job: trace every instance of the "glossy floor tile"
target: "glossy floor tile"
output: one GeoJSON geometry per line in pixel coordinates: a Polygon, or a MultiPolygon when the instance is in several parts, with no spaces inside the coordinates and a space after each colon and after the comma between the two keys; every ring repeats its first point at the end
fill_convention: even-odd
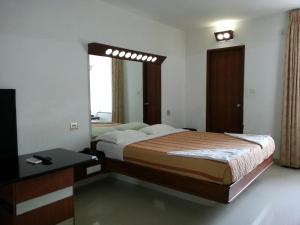
{"type": "MultiPolygon", "coordinates": [[[[289,169],[280,167],[275,165],[260,177],[249,187],[234,201],[228,205],[213,203],[209,205],[196,203],[147,188],[136,185],[109,177],[75,189],[75,217],[76,225],[300,225],[300,170],[289,169]]],[[[195,200],[200,200],[195,197],[195,200]]]]}

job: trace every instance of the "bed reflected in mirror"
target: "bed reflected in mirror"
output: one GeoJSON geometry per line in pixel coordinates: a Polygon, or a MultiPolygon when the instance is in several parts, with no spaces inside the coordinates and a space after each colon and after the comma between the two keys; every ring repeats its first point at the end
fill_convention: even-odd
{"type": "Polygon", "coordinates": [[[103,44],[93,42],[88,44],[89,68],[90,92],[90,105],[91,143],[91,147],[94,148],[99,138],[108,132],[113,132],[125,130],[138,130],[149,125],[161,123],[161,66],[167,57],[150,53],[103,44]]]}
{"type": "Polygon", "coordinates": [[[117,125],[132,122],[143,122],[143,64],[138,62],[94,55],[89,55],[89,67],[90,89],[90,105],[91,117],[92,135],[94,138],[97,134],[98,127],[103,127],[110,128],[117,125]]]}

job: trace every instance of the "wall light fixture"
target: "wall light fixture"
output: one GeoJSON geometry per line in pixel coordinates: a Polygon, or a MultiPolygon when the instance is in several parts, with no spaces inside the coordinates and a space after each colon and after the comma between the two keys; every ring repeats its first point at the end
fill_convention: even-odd
{"type": "Polygon", "coordinates": [[[224,31],[216,32],[214,34],[217,42],[218,41],[226,41],[230,40],[234,38],[234,34],[233,30],[226,30],[228,31],[224,31]]]}
{"type": "Polygon", "coordinates": [[[157,55],[151,53],[147,53],[139,51],[122,48],[117,47],[103,44],[95,43],[89,43],[88,46],[88,50],[89,54],[94,55],[104,56],[108,56],[113,58],[126,59],[126,60],[142,62],[147,64],[150,63],[154,63],[159,65],[163,63],[166,58],[165,56],[157,55]]]}

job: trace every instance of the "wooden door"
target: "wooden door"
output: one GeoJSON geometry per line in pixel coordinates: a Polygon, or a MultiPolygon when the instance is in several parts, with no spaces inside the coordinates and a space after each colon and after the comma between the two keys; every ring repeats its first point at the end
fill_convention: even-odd
{"type": "Polygon", "coordinates": [[[144,63],[143,69],[144,69],[143,77],[143,81],[144,85],[143,84],[144,98],[144,106],[143,110],[144,118],[144,122],[148,124],[156,124],[161,123],[161,66],[160,64],[156,64],[144,63]]]}
{"type": "Polygon", "coordinates": [[[244,58],[245,46],[236,46],[227,48],[208,50],[207,53],[207,93],[206,130],[209,132],[228,132],[243,133],[243,104],[244,82],[244,58]]]}

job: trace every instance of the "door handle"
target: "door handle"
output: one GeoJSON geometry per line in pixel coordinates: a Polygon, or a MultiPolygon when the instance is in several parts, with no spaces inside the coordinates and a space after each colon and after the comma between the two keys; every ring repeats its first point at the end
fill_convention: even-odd
{"type": "Polygon", "coordinates": [[[149,102],[145,102],[144,104],[145,106],[149,105],[149,102]]]}
{"type": "Polygon", "coordinates": [[[239,108],[241,107],[241,104],[237,104],[236,107],[239,108]]]}

